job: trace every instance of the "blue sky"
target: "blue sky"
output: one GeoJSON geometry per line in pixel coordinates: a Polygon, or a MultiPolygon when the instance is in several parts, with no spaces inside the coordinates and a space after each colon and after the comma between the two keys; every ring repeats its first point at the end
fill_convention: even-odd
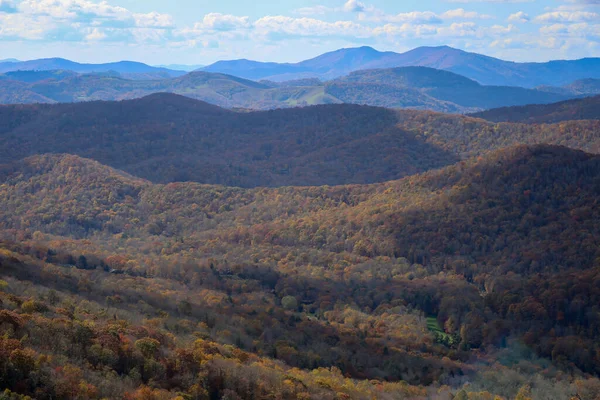
{"type": "Polygon", "coordinates": [[[343,47],[369,45],[381,50],[405,51],[420,46],[446,45],[515,61],[540,61],[600,56],[600,0],[416,0],[281,0],[277,1],[199,0],[0,0],[0,59],[10,58],[27,59],[47,57],[63,57],[82,62],[103,62],[127,59],[154,64],[206,64],[222,59],[246,58],[264,61],[294,62],[343,47]]]}

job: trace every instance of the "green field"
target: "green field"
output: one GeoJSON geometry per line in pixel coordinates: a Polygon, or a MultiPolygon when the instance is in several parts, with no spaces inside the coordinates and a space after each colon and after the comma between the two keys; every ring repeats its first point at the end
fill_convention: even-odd
{"type": "Polygon", "coordinates": [[[457,344],[458,344],[459,338],[453,335],[450,335],[445,332],[439,324],[435,316],[430,316],[432,317],[427,317],[427,326],[430,331],[435,335],[436,342],[441,343],[450,347],[452,347],[457,344]]]}

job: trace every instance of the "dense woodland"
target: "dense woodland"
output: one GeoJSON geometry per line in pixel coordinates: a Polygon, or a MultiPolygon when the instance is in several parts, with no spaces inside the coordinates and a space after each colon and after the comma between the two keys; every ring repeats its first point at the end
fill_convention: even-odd
{"type": "Polygon", "coordinates": [[[460,160],[512,145],[541,143],[558,144],[591,152],[599,152],[600,120],[569,121],[550,125],[492,123],[470,117],[408,110],[395,110],[353,105],[331,105],[260,112],[234,112],[181,96],[169,94],[157,94],[142,99],[119,102],[96,102],[73,104],[0,106],[0,157],[6,162],[44,153],[69,153],[92,159],[157,183],[186,181],[244,187],[262,186],[363,184],[388,181],[453,164],[460,160]]]}
{"type": "MultiPolygon", "coordinates": [[[[371,89],[364,92],[378,94],[382,87],[393,88],[397,90],[409,88],[418,93],[443,103],[461,106],[454,112],[473,108],[486,109],[505,106],[510,102],[514,106],[526,104],[549,103],[564,100],[564,96],[573,96],[568,93],[554,93],[547,91],[506,86],[485,86],[463,76],[447,71],[423,67],[405,67],[399,68],[367,70],[357,71],[339,79],[351,89],[355,85],[377,84],[371,89]]],[[[394,105],[390,102],[389,107],[408,108],[418,108],[413,105],[394,105]]],[[[428,109],[436,111],[446,111],[439,106],[435,108],[429,106],[428,109]]],[[[358,104],[372,104],[366,101],[358,104]]]]}
{"type": "Polygon", "coordinates": [[[316,399],[598,399],[600,392],[600,133],[596,98],[535,109],[536,121],[491,122],[481,118],[510,120],[521,111],[498,109],[487,115],[466,116],[350,105],[332,105],[261,112],[233,111],[172,94],[160,94],[133,101],[0,106],[0,345],[0,399],[125,399],[129,400],[316,399]]]}
{"type": "MultiPolygon", "coordinates": [[[[545,105],[530,105],[518,107],[504,107],[473,114],[472,116],[481,118],[495,122],[511,122],[534,123],[554,123],[573,120],[596,120],[600,119],[600,96],[594,96],[581,99],[571,100],[545,105]]],[[[580,84],[584,85],[585,81],[580,84]]]]}
{"type": "Polygon", "coordinates": [[[432,172],[382,184],[327,187],[242,189],[186,183],[157,185],[72,155],[35,156],[3,168],[0,189],[2,244],[4,346],[8,359],[4,385],[14,392],[44,398],[39,387],[54,388],[46,395],[61,398],[125,397],[130,398],[336,398],[549,398],[556,394],[594,400],[598,392],[600,321],[599,298],[600,157],[578,151],[552,146],[518,146],[432,172]],[[49,341],[42,333],[51,329],[61,339],[49,341]]]}

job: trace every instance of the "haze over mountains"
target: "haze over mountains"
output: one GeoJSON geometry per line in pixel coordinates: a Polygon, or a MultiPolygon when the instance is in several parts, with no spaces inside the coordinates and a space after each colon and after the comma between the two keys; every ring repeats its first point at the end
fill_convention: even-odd
{"type": "Polygon", "coordinates": [[[13,103],[0,106],[0,399],[247,400],[565,399],[596,400],[600,397],[600,76],[594,59],[521,65],[440,46],[399,54],[366,48],[344,49],[296,64],[225,61],[191,73],[133,63],[87,65],[56,59],[19,63],[27,67],[0,73],[0,102],[13,103]]]}
{"type": "Polygon", "coordinates": [[[0,75],[0,103],[45,103],[132,99],[159,92],[171,92],[230,108],[270,109],[320,104],[347,103],[399,108],[427,109],[437,111],[461,113],[472,112],[494,107],[549,103],[589,94],[584,90],[597,91],[593,84],[577,86],[577,90],[566,88],[552,88],[532,89],[497,86],[484,86],[474,81],[451,72],[424,67],[405,67],[389,69],[357,71],[338,79],[325,82],[314,79],[308,79],[284,82],[262,81],[258,82],[223,74],[198,71],[173,78],[161,78],[151,73],[136,72],[131,80],[131,74],[121,74],[113,71],[81,75],[68,70],[34,71],[14,71],[0,75]]]}
{"type": "Polygon", "coordinates": [[[16,71],[37,71],[60,70],[66,70],[81,73],[97,73],[113,71],[122,74],[133,76],[136,74],[153,74],[158,77],[179,76],[184,74],[184,72],[170,69],[150,66],[142,63],[130,61],[124,61],[101,64],[83,64],[60,58],[50,58],[46,59],[40,59],[27,61],[9,60],[3,60],[0,64],[0,73],[16,71]]]}
{"type": "Polygon", "coordinates": [[[127,61],[104,64],[82,64],[58,58],[0,63],[0,103],[45,103],[132,99],[159,92],[172,92],[228,108],[269,109],[324,104],[348,103],[397,108],[423,109],[455,113],[469,113],[497,107],[550,103],[600,93],[600,68],[595,68],[598,59],[552,62],[545,64],[519,64],[444,47],[422,47],[406,53],[379,52],[369,47],[337,50],[297,64],[263,63],[245,60],[219,62],[189,73],[190,66],[171,69],[127,61]]]}
{"type": "Polygon", "coordinates": [[[450,71],[472,79],[484,85],[517,86],[531,88],[542,85],[561,86],[582,78],[600,78],[600,58],[591,58],[569,61],[552,61],[545,63],[518,63],[506,61],[474,53],[467,52],[446,46],[439,47],[420,47],[405,53],[381,52],[369,47],[342,49],[308,60],[292,64],[269,63],[245,60],[220,61],[204,68],[203,71],[224,73],[256,80],[265,79],[279,81],[310,77],[316,77],[327,80],[337,78],[357,70],[391,68],[411,66],[421,66],[450,71]]]}

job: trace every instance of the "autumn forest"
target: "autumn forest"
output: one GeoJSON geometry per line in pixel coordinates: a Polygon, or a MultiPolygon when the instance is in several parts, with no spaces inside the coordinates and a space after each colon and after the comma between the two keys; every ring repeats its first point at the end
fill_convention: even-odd
{"type": "Polygon", "coordinates": [[[176,94],[160,93],[132,100],[50,104],[0,105],[0,399],[252,400],[269,399],[519,399],[598,399],[600,395],[600,96],[579,98],[558,103],[498,108],[467,115],[339,103],[272,110],[227,109],[176,94]]]}

